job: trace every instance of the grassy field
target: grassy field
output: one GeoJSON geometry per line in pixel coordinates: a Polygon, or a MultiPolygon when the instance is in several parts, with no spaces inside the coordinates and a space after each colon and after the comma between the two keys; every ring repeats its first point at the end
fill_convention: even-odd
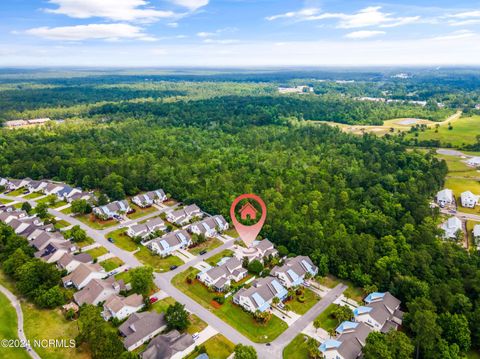
{"type": "Polygon", "coordinates": [[[470,359],[480,359],[480,351],[469,351],[471,352],[467,353],[467,358],[470,359]]]}
{"type": "Polygon", "coordinates": [[[153,206],[145,208],[142,208],[132,203],[130,203],[131,208],[135,211],[131,213],[126,216],[130,219],[135,219],[140,218],[144,216],[154,212],[157,211],[157,208],[153,206]]]}
{"type": "Polygon", "coordinates": [[[55,228],[60,229],[70,226],[71,224],[64,220],[60,220],[56,222],[54,226],[55,228]]]}
{"type": "MultiPolygon", "coordinates": [[[[22,307],[24,315],[25,332],[29,340],[57,339],[59,340],[64,339],[68,340],[73,339],[78,335],[77,323],[73,321],[67,321],[64,317],[59,309],[55,310],[42,310],[35,308],[31,303],[23,303],[22,307]]],[[[47,348],[34,348],[42,359],[87,359],[91,357],[89,352],[84,348],[60,348],[51,347],[47,348]]]]}
{"type": "Polygon", "coordinates": [[[135,251],[140,245],[136,243],[125,233],[127,229],[123,228],[120,228],[105,235],[105,238],[113,238],[115,242],[115,245],[127,251],[135,251]]]}
{"type": "MultiPolygon", "coordinates": [[[[0,293],[0,340],[6,339],[9,340],[14,339],[18,339],[17,332],[17,317],[15,309],[11,306],[10,302],[7,297],[0,293]]],[[[30,357],[25,350],[21,348],[6,348],[2,347],[0,350],[0,357],[4,358],[19,359],[26,359],[30,357]]]]}
{"type": "Polygon", "coordinates": [[[419,132],[418,138],[414,134],[408,134],[406,138],[416,138],[420,141],[425,140],[439,140],[443,146],[448,143],[455,147],[459,147],[468,144],[472,144],[476,142],[476,137],[479,133],[480,123],[480,116],[475,116],[471,117],[463,117],[457,120],[451,122],[453,127],[450,131],[448,128],[448,122],[442,123],[439,127],[437,133],[434,126],[423,132],[419,132]]]}
{"type": "Polygon", "coordinates": [[[337,305],[334,304],[330,304],[315,320],[319,319],[321,323],[320,327],[324,329],[328,332],[330,332],[335,329],[338,325],[338,321],[334,318],[332,314],[337,305]]]}
{"type": "Polygon", "coordinates": [[[126,272],[124,271],[114,276],[117,281],[122,280],[123,280],[125,284],[130,283],[131,279],[130,276],[130,272],[126,271],[126,272]]]}
{"type": "Polygon", "coordinates": [[[43,194],[38,192],[33,192],[23,197],[25,199],[33,199],[43,196],[43,194]]]}
{"type": "Polygon", "coordinates": [[[168,307],[171,305],[175,304],[175,299],[171,297],[167,297],[163,299],[156,302],[152,305],[152,310],[154,310],[159,313],[165,313],[168,307]]]}
{"type": "MultiPolygon", "coordinates": [[[[232,354],[234,350],[235,344],[231,342],[221,334],[217,334],[206,341],[201,345],[205,348],[206,352],[210,359],[226,359],[232,354]]],[[[195,350],[191,353],[184,359],[194,359],[200,355],[200,350],[195,350]]]]}
{"type": "Polygon", "coordinates": [[[72,206],[68,207],[64,209],[61,210],[62,213],[67,214],[71,214],[72,212],[72,207],[70,207],[72,206]]]}
{"type": "Polygon", "coordinates": [[[215,255],[210,257],[207,261],[207,263],[213,266],[214,266],[224,257],[229,257],[233,256],[234,252],[232,250],[226,249],[228,250],[224,250],[219,253],[215,255]]]}
{"type": "Polygon", "coordinates": [[[195,255],[199,255],[200,252],[204,250],[210,251],[222,245],[224,243],[223,242],[216,238],[211,238],[206,241],[193,248],[189,248],[189,252],[195,255]]]}
{"type": "Polygon", "coordinates": [[[25,188],[20,188],[18,189],[17,189],[9,193],[8,192],[8,196],[16,197],[20,196],[24,194],[25,188]]]}
{"type": "Polygon", "coordinates": [[[283,359],[309,359],[310,357],[307,343],[310,337],[306,335],[302,334],[298,334],[283,350],[283,359]]]}
{"type": "Polygon", "coordinates": [[[319,301],[318,295],[316,294],[312,291],[306,288],[305,288],[303,296],[305,300],[303,303],[300,302],[297,296],[291,300],[285,303],[289,305],[289,306],[292,311],[300,315],[304,314],[319,301]]]}
{"type": "Polygon", "coordinates": [[[7,204],[13,202],[13,200],[4,198],[0,198],[0,203],[3,204],[7,204]]]}
{"type": "Polygon", "coordinates": [[[111,258],[101,262],[100,265],[108,272],[109,272],[123,265],[124,263],[121,259],[117,257],[112,257],[114,258],[111,258]]]}
{"type": "Polygon", "coordinates": [[[105,247],[101,246],[86,251],[86,253],[90,254],[94,259],[99,257],[107,253],[108,253],[108,251],[105,247]]]}
{"type": "Polygon", "coordinates": [[[116,220],[112,219],[105,221],[100,220],[96,218],[93,214],[83,214],[85,215],[81,215],[75,216],[75,218],[81,221],[85,224],[94,229],[99,229],[99,230],[107,228],[112,226],[118,223],[116,220]]]}
{"type": "Polygon", "coordinates": [[[277,317],[273,315],[267,324],[260,324],[256,322],[251,314],[246,312],[240,307],[233,304],[231,298],[228,298],[222,306],[217,306],[212,304],[214,298],[217,294],[208,290],[206,287],[196,280],[191,284],[186,283],[186,279],[189,275],[198,273],[198,269],[191,268],[175,276],[172,280],[172,284],[203,306],[253,341],[259,343],[265,343],[271,341],[280,335],[283,331],[287,329],[287,324],[277,317]]]}
{"type": "Polygon", "coordinates": [[[179,258],[175,256],[171,256],[164,258],[157,255],[152,254],[150,250],[144,246],[140,246],[140,250],[135,253],[135,257],[139,260],[145,265],[151,266],[154,270],[158,272],[164,272],[169,270],[171,266],[175,265],[178,266],[182,265],[184,262],[179,258]]]}

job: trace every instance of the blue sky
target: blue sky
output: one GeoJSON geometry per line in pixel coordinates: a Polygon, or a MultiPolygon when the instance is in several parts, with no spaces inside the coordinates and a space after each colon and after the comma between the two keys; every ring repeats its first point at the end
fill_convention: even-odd
{"type": "Polygon", "coordinates": [[[352,66],[381,65],[480,65],[480,1],[410,0],[389,2],[321,0],[34,0],[5,0],[0,3],[0,66],[222,66],[314,66],[337,65],[352,66]]]}

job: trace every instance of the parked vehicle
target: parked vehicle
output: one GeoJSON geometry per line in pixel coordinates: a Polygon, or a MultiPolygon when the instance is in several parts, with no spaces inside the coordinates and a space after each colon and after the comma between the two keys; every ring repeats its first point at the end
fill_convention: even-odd
{"type": "Polygon", "coordinates": [[[108,239],[109,242],[114,243],[114,239],[110,237],[108,239]]]}
{"type": "Polygon", "coordinates": [[[158,298],[156,297],[151,297],[149,300],[151,304],[152,304],[158,301],[158,298]]]}
{"type": "Polygon", "coordinates": [[[170,268],[170,270],[174,270],[179,267],[176,265],[172,265],[170,268]]]}
{"type": "Polygon", "coordinates": [[[198,253],[201,255],[203,255],[207,253],[207,250],[203,250],[198,253]]]}

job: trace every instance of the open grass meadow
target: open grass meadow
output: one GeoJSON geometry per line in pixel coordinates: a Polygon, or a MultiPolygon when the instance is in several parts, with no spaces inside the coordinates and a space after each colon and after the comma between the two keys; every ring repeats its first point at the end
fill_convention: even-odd
{"type": "Polygon", "coordinates": [[[220,294],[212,292],[196,279],[191,285],[187,283],[186,278],[190,275],[197,275],[198,269],[190,268],[187,270],[178,274],[172,279],[172,283],[179,289],[206,308],[247,337],[253,341],[259,343],[266,343],[271,341],[280,335],[283,331],[287,329],[287,324],[277,317],[272,315],[270,320],[265,324],[261,324],[256,322],[251,314],[245,311],[239,306],[233,304],[231,297],[227,299],[223,305],[218,305],[212,299],[220,294]]]}

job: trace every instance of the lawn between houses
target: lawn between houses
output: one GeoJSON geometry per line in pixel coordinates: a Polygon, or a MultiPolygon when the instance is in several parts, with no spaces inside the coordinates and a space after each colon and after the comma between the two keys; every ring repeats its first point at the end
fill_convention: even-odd
{"type": "Polygon", "coordinates": [[[164,272],[170,270],[170,267],[174,265],[179,266],[185,264],[182,260],[176,256],[172,255],[164,258],[154,254],[145,246],[141,245],[138,251],[134,254],[136,258],[140,261],[145,265],[151,266],[155,271],[160,272],[164,272]]]}
{"type": "Polygon", "coordinates": [[[114,240],[114,244],[120,248],[130,252],[135,251],[142,244],[138,244],[133,241],[126,233],[126,228],[121,228],[116,230],[115,230],[105,235],[105,238],[111,238],[114,240]]]}
{"type": "Polygon", "coordinates": [[[209,238],[204,242],[192,248],[188,249],[189,252],[195,255],[199,255],[200,252],[204,250],[210,251],[222,245],[224,243],[217,238],[209,238]]]}
{"type": "Polygon", "coordinates": [[[301,296],[296,295],[290,300],[284,303],[289,306],[291,310],[297,314],[302,315],[306,313],[310,309],[320,300],[319,296],[315,293],[307,288],[302,288],[303,292],[301,296]],[[303,297],[303,302],[301,302],[301,297],[303,297]]]}
{"type": "MultiPolygon", "coordinates": [[[[186,332],[190,334],[198,333],[204,330],[208,326],[207,323],[200,319],[196,314],[190,313],[189,317],[190,323],[189,327],[187,328],[186,332]]],[[[167,297],[158,301],[153,304],[151,309],[159,313],[166,313],[169,306],[176,303],[175,299],[171,297],[167,297]]]]}
{"type": "Polygon", "coordinates": [[[320,320],[320,327],[330,333],[335,330],[335,329],[339,324],[337,319],[333,316],[333,312],[334,312],[337,306],[338,305],[331,303],[315,320],[320,320]]]}
{"type": "Polygon", "coordinates": [[[355,287],[352,282],[346,280],[342,280],[337,278],[332,275],[328,275],[318,279],[316,279],[319,284],[329,288],[333,288],[337,286],[337,285],[341,283],[345,284],[348,288],[343,293],[345,297],[349,298],[361,303],[366,295],[363,289],[359,287],[355,287]]]}
{"type": "Polygon", "coordinates": [[[204,348],[206,353],[210,359],[225,359],[229,357],[233,352],[236,345],[220,334],[216,334],[216,335],[210,338],[202,344],[195,350],[183,359],[194,359],[198,357],[202,352],[199,348],[204,348]]]}
{"type": "Polygon", "coordinates": [[[79,220],[93,229],[101,230],[115,225],[118,223],[116,220],[112,219],[104,221],[97,218],[96,218],[94,214],[85,214],[81,215],[76,215],[75,218],[79,220]]]}
{"type": "Polygon", "coordinates": [[[152,206],[144,208],[142,208],[130,202],[130,207],[135,211],[127,215],[127,217],[132,220],[137,219],[152,213],[159,210],[156,207],[152,206]]]}
{"type": "Polygon", "coordinates": [[[188,284],[186,280],[189,275],[196,275],[199,271],[194,268],[190,268],[185,271],[176,275],[172,280],[172,284],[224,321],[253,341],[259,343],[266,343],[272,341],[288,328],[287,324],[273,314],[267,324],[261,324],[255,321],[252,315],[233,303],[232,296],[226,299],[224,305],[217,305],[213,298],[222,294],[212,292],[195,278],[192,284],[188,284]]]}
{"type": "Polygon", "coordinates": [[[120,258],[116,257],[113,257],[99,263],[104,268],[106,272],[109,272],[123,265],[124,263],[120,258]]]}
{"type": "MultiPolygon", "coordinates": [[[[308,340],[313,339],[308,336],[300,333],[284,348],[283,353],[283,359],[309,359],[310,357],[309,353],[308,340]]],[[[319,344],[317,341],[317,347],[319,344]]]]}

